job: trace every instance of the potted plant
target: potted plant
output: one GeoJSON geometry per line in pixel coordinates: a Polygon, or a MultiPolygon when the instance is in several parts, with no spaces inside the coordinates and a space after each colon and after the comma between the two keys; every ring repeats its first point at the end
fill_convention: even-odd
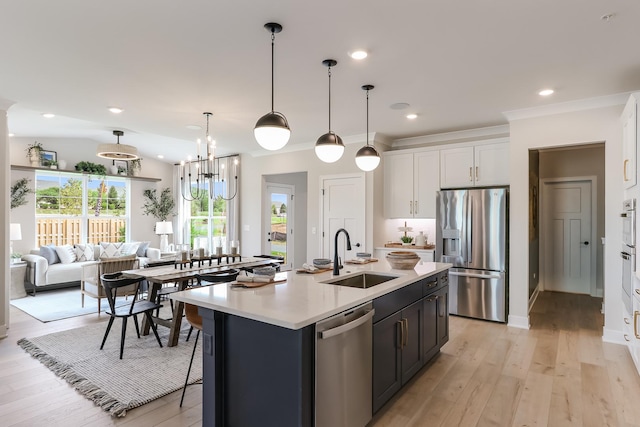
{"type": "Polygon", "coordinates": [[[21,261],[21,259],[22,255],[19,253],[12,252],[10,256],[11,258],[11,263],[17,263],[21,261]]]}
{"type": "Polygon", "coordinates": [[[120,175],[126,175],[126,169],[123,167],[119,166],[117,169],[117,174],[120,175]]]}
{"type": "Polygon", "coordinates": [[[172,196],[170,188],[166,187],[161,192],[159,198],[157,195],[157,191],[154,189],[146,189],[143,193],[144,198],[143,213],[152,216],[160,221],[166,221],[168,217],[175,215],[174,209],[175,207],[175,201],[172,196]]]}
{"type": "Polygon", "coordinates": [[[26,150],[31,166],[38,167],[41,163],[42,152],[44,149],[42,145],[38,142],[34,140],[34,143],[27,146],[26,150]]]}
{"type": "Polygon", "coordinates": [[[413,238],[412,236],[404,235],[400,237],[401,242],[402,240],[402,245],[405,246],[410,246],[413,240],[413,238]]]}
{"type": "Polygon", "coordinates": [[[93,174],[100,176],[106,176],[107,171],[104,165],[92,163],[92,162],[82,161],[75,165],[75,170],[88,173],[93,174]]]}
{"type": "Polygon", "coordinates": [[[30,180],[27,178],[20,178],[15,184],[11,186],[11,209],[27,204],[26,196],[30,193],[35,191],[28,186],[30,180]]]}
{"type": "Polygon", "coordinates": [[[50,167],[52,169],[57,169],[58,162],[54,160],[43,160],[42,162],[42,166],[46,167],[50,167]]]}

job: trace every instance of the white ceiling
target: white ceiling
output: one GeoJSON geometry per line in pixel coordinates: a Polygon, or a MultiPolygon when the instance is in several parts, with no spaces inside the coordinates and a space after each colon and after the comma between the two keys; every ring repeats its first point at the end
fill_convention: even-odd
{"type": "Polygon", "coordinates": [[[116,142],[111,130],[123,129],[122,143],[137,145],[144,157],[164,154],[167,160],[178,161],[196,148],[194,141],[205,133],[185,126],[206,124],[201,112],[212,111],[212,132],[221,153],[261,152],[252,135],[256,120],[270,110],[270,34],[262,25],[273,20],[285,28],[276,38],[275,109],[287,115],[292,131],[290,147],[308,146],[328,130],[328,78],[322,59],[333,58],[339,62],[332,72],[332,129],[345,139],[365,133],[365,93],[359,88],[364,84],[376,85],[370,96],[370,129],[392,139],[503,124],[507,111],[640,89],[640,0],[325,0],[321,2],[294,0],[171,0],[112,0],[100,2],[81,0],[5,0],[0,9],[4,19],[0,29],[0,98],[16,102],[9,110],[9,131],[19,137],[40,138],[49,136],[90,139],[102,142],[116,142]],[[357,63],[346,54],[355,48],[366,48],[370,57],[357,63]],[[557,91],[550,98],[541,98],[536,92],[549,86],[557,91]],[[391,103],[408,102],[412,108],[404,111],[389,109],[391,103]],[[108,106],[121,106],[125,111],[117,116],[107,111],[108,106]],[[420,115],[412,122],[403,116],[410,111],[420,115]],[[55,119],[43,119],[43,112],[55,112],[55,119]],[[604,14],[615,14],[609,21],[600,19],[604,14]]]}

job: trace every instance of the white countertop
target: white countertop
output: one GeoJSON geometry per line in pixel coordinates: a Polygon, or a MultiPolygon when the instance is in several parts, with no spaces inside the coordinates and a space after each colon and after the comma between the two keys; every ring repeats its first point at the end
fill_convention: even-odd
{"type": "Polygon", "coordinates": [[[374,250],[395,251],[404,251],[404,250],[416,252],[435,252],[435,249],[417,249],[411,246],[395,247],[388,247],[384,246],[382,247],[375,247],[374,250]]]}
{"type": "Polygon", "coordinates": [[[321,283],[333,278],[331,271],[317,274],[298,274],[294,271],[287,272],[287,282],[270,284],[256,288],[241,288],[233,287],[229,284],[221,284],[191,289],[171,294],[170,298],[214,310],[247,318],[291,329],[299,329],[323,319],[379,297],[420,279],[451,268],[452,264],[428,262],[419,262],[413,270],[392,270],[386,260],[362,265],[345,265],[339,276],[344,277],[364,271],[370,271],[399,277],[366,289],[360,289],[321,283]]]}

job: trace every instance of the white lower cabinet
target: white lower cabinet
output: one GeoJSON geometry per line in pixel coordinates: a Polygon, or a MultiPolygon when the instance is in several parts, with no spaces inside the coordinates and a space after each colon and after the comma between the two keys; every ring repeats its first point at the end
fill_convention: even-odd
{"type": "Polygon", "coordinates": [[[640,300],[634,296],[633,299],[633,314],[627,313],[627,308],[623,309],[623,336],[638,373],[640,374],[640,300]]]}

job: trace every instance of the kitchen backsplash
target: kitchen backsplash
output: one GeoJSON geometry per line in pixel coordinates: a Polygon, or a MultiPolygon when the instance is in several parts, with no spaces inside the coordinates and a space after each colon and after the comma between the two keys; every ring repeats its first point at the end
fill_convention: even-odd
{"type": "Polygon", "coordinates": [[[386,219],[384,223],[383,239],[382,244],[390,242],[394,242],[395,243],[400,242],[400,236],[405,234],[397,229],[400,227],[404,227],[406,222],[406,227],[412,227],[412,231],[406,233],[414,238],[422,230],[427,238],[428,243],[435,244],[435,219],[386,219]]]}

